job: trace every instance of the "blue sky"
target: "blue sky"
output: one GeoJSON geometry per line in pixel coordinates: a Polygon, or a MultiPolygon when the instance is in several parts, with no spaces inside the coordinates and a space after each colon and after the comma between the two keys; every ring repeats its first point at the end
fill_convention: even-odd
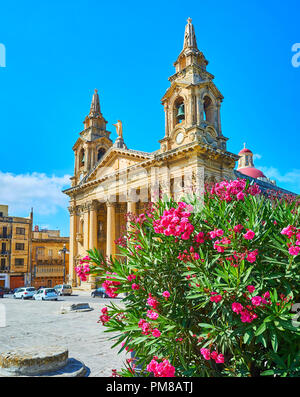
{"type": "Polygon", "coordinates": [[[63,235],[69,235],[69,218],[67,210],[67,198],[59,191],[68,185],[68,177],[72,174],[74,161],[72,147],[83,127],[83,121],[88,112],[94,88],[99,90],[102,111],[112,133],[111,138],[116,139],[114,124],[118,119],[123,121],[124,140],[129,148],[147,151],[159,149],[158,140],[164,136],[164,115],[160,100],[169,85],[168,77],[174,73],[173,64],[182,48],[185,24],[188,17],[192,18],[199,48],[209,61],[208,71],[215,75],[215,83],[225,97],[221,109],[222,132],[229,138],[227,149],[237,154],[245,142],[256,155],[256,165],[281,186],[300,193],[299,137],[300,81],[300,69],[292,66],[292,44],[300,42],[299,23],[300,6],[298,1],[235,1],[231,0],[210,2],[201,0],[185,2],[176,0],[143,2],[139,1],[28,1],[2,2],[0,13],[0,42],[6,46],[6,68],[0,68],[0,129],[1,133],[0,202],[9,204],[12,214],[27,216],[31,207],[34,206],[34,223],[45,227],[61,229],[63,235]]]}

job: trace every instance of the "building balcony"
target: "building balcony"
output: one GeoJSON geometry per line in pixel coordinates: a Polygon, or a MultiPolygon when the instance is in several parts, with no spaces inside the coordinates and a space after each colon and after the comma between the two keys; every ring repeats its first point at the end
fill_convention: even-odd
{"type": "Polygon", "coordinates": [[[10,254],[10,251],[2,250],[0,252],[0,256],[6,256],[10,254]]]}
{"type": "Polygon", "coordinates": [[[6,266],[2,267],[0,265],[0,272],[3,273],[9,273],[10,272],[10,268],[6,266]]]}

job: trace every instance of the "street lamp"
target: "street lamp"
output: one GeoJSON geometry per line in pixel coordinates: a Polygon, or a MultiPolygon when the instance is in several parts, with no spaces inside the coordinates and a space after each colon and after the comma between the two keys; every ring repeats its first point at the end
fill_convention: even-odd
{"type": "Polygon", "coordinates": [[[59,254],[62,255],[63,253],[63,257],[64,273],[63,281],[65,284],[65,255],[68,254],[69,254],[69,252],[66,248],[66,246],[64,243],[63,248],[64,249],[59,250],[59,254]]]}

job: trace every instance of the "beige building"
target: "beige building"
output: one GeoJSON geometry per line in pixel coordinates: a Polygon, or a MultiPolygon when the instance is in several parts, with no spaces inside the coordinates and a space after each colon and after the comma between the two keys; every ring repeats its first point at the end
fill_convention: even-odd
{"type": "Polygon", "coordinates": [[[201,193],[205,181],[214,181],[233,178],[235,163],[239,156],[227,151],[226,146],[227,139],[222,133],[220,111],[223,97],[213,81],[214,76],[206,70],[208,62],[202,52],[198,50],[194,28],[189,18],[185,29],[183,49],[174,64],[176,72],[169,79],[170,85],[162,99],[165,116],[165,129],[157,151],[150,153],[129,149],[124,142],[121,120],[114,124],[117,130],[118,137],[114,143],[110,138],[110,133],[106,128],[107,123],[101,112],[98,93],[94,93],[89,114],[84,121],[84,128],[73,147],[75,158],[74,175],[71,179],[71,187],[64,191],[70,198],[70,282],[75,286],[90,288],[95,285],[91,277],[87,283],[80,283],[73,269],[89,248],[97,248],[108,256],[118,254],[114,242],[126,228],[125,212],[141,213],[147,202],[154,201],[161,195],[172,196],[176,199],[191,192],[201,193]]]}
{"type": "Polygon", "coordinates": [[[30,285],[31,259],[31,235],[33,214],[32,211],[28,218],[10,216],[8,212],[8,205],[0,205],[0,286],[12,289],[26,285],[30,285]]]}
{"type": "Polygon", "coordinates": [[[32,286],[38,288],[42,286],[47,287],[54,287],[54,286],[68,281],[69,265],[69,257],[68,253],[69,245],[69,238],[60,236],[60,230],[39,230],[38,226],[35,226],[32,237],[32,286]],[[64,255],[61,251],[65,245],[67,252],[64,259],[64,255]]]}

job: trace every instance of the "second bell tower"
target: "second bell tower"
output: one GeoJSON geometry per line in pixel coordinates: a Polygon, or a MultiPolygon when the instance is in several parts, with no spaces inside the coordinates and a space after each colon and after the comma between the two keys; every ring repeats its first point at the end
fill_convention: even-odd
{"type": "Polygon", "coordinates": [[[213,82],[214,76],[205,70],[208,62],[203,54],[198,48],[193,24],[191,18],[189,18],[185,29],[184,42],[183,48],[174,64],[176,73],[169,78],[171,86],[166,92],[162,99],[165,113],[165,137],[160,141],[161,145],[161,150],[164,152],[194,141],[212,146],[219,149],[226,151],[226,144],[227,138],[222,135],[220,115],[220,109],[223,96],[213,82]]]}

